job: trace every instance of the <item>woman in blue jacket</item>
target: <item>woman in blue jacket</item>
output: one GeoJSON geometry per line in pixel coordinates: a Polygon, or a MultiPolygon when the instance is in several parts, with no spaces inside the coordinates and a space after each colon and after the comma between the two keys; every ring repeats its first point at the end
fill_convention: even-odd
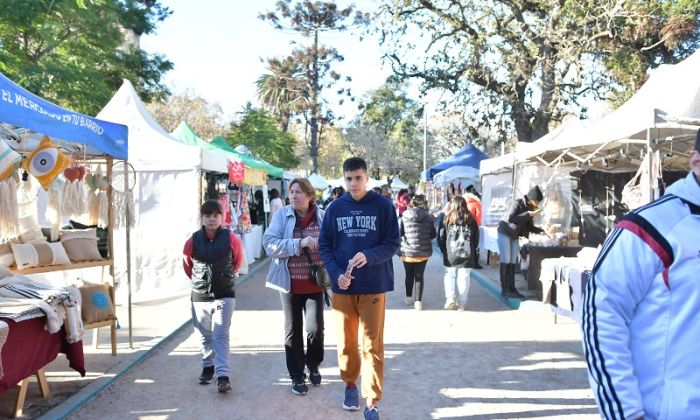
{"type": "Polygon", "coordinates": [[[285,318],[285,345],[286,363],[292,383],[292,393],[299,395],[305,395],[309,392],[306,384],[305,364],[309,371],[309,381],[316,386],[320,385],[322,379],[318,369],[324,357],[324,325],[323,310],[324,290],[313,282],[310,272],[312,263],[322,267],[323,263],[318,253],[318,240],[324,213],[315,203],[315,190],[306,178],[296,178],[289,184],[290,204],[277,211],[263,237],[263,244],[266,251],[273,259],[267,277],[266,286],[279,291],[285,318]],[[306,327],[306,352],[304,352],[304,323],[306,327]]]}

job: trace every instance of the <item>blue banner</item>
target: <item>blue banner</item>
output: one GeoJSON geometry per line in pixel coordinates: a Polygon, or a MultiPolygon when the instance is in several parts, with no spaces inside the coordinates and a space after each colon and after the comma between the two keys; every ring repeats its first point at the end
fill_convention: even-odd
{"type": "Polygon", "coordinates": [[[0,72],[0,121],[22,127],[60,140],[87,145],[115,158],[128,159],[128,128],[123,125],[108,122],[68,110],[39,97],[17,85],[0,72]]]}

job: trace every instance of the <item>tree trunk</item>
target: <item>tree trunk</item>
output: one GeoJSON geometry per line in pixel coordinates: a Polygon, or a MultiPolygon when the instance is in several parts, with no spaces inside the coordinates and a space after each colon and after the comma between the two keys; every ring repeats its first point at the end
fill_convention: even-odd
{"type": "Polygon", "coordinates": [[[518,142],[533,142],[533,129],[530,122],[530,116],[523,101],[519,101],[511,103],[511,118],[513,122],[517,136],[518,142]]]}
{"type": "Polygon", "coordinates": [[[319,59],[318,54],[318,30],[314,30],[312,70],[312,87],[310,109],[311,107],[310,130],[310,142],[309,149],[312,162],[312,173],[316,173],[318,169],[318,150],[319,146],[318,131],[318,106],[319,84],[319,74],[318,63],[319,59]]]}

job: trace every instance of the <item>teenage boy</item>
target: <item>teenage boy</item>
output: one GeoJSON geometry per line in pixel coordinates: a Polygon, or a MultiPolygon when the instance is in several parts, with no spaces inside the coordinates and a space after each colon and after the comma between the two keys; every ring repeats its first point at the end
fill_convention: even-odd
{"type": "Polygon", "coordinates": [[[343,408],[347,410],[359,410],[359,399],[356,382],[362,371],[362,395],[366,400],[365,419],[379,419],[377,404],[382,396],[384,361],[383,335],[385,312],[385,293],[394,289],[394,278],[392,258],[401,245],[396,213],[392,204],[374,191],[367,191],[367,165],[363,159],[356,157],[346,160],[343,165],[345,183],[348,192],[332,202],[325,214],[319,239],[320,254],[332,281],[333,301],[332,308],[338,336],[338,356],[341,378],[346,384],[343,408]],[[362,361],[358,350],[358,328],[362,325],[362,361]]]}
{"type": "Polygon", "coordinates": [[[244,254],[242,243],[234,233],[222,227],[222,208],[217,200],[208,200],[201,205],[202,228],[191,236],[185,244],[183,252],[183,265],[185,272],[192,282],[191,307],[192,318],[196,333],[200,337],[203,369],[198,382],[203,385],[211,383],[216,373],[218,392],[225,393],[231,391],[229,357],[230,350],[229,337],[229,330],[235,305],[235,279],[243,262],[244,254]]]}

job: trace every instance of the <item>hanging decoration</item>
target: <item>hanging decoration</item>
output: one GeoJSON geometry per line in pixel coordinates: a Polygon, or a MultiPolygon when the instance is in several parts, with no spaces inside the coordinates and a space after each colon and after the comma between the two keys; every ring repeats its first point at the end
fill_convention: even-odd
{"type": "Polygon", "coordinates": [[[17,181],[12,177],[8,179],[0,181],[0,243],[19,236],[19,212],[17,198],[17,181]]]}
{"type": "Polygon", "coordinates": [[[252,228],[252,226],[248,204],[247,195],[242,189],[239,194],[240,212],[238,220],[238,226],[239,230],[245,232],[249,232],[252,228]]]}
{"type": "Polygon", "coordinates": [[[243,180],[243,184],[256,186],[263,185],[267,184],[267,175],[266,171],[261,169],[257,169],[245,168],[244,171],[245,175],[243,180]]]}
{"type": "Polygon", "coordinates": [[[243,183],[245,176],[245,167],[243,161],[235,161],[237,162],[228,161],[228,165],[229,181],[231,183],[243,183]]]}
{"type": "Polygon", "coordinates": [[[47,192],[48,197],[46,213],[45,214],[47,219],[51,224],[51,240],[54,241],[59,239],[62,218],[61,203],[61,192],[65,182],[57,178],[51,185],[47,192]]]}
{"type": "Polygon", "coordinates": [[[82,181],[85,174],[85,167],[77,162],[76,160],[72,160],[71,165],[62,172],[67,180],[62,186],[60,196],[60,212],[61,216],[81,220],[88,212],[88,199],[87,201],[88,189],[84,182],[82,181]]]}
{"type": "Polygon", "coordinates": [[[22,159],[20,155],[16,152],[4,141],[0,141],[0,181],[3,181],[9,178],[19,167],[22,159]]]}
{"type": "Polygon", "coordinates": [[[39,145],[26,160],[22,162],[22,168],[28,171],[36,178],[45,190],[47,190],[55,178],[65,169],[70,165],[70,159],[53,144],[49,137],[44,136],[39,145]]]}

